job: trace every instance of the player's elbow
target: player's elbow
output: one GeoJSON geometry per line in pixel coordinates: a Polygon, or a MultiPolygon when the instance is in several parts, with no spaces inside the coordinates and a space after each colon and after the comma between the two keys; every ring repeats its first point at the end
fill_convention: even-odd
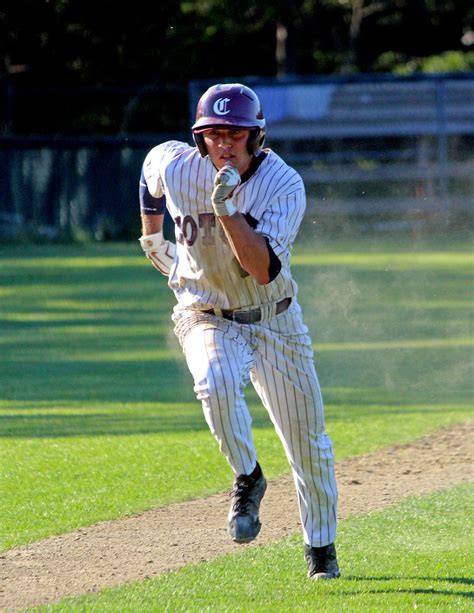
{"type": "Polygon", "coordinates": [[[265,285],[269,283],[271,279],[268,273],[268,271],[262,271],[261,273],[252,275],[254,279],[257,283],[259,285],[265,285]]]}
{"type": "Polygon", "coordinates": [[[281,265],[280,261],[276,258],[278,264],[277,266],[271,257],[269,261],[257,265],[253,262],[249,264],[247,268],[244,264],[242,267],[251,275],[258,285],[266,285],[273,281],[279,273],[281,269],[281,265]]]}
{"type": "Polygon", "coordinates": [[[239,261],[241,267],[247,274],[251,276],[258,285],[264,285],[268,284],[271,280],[271,278],[269,270],[265,263],[262,263],[251,259],[247,259],[239,261]]]}

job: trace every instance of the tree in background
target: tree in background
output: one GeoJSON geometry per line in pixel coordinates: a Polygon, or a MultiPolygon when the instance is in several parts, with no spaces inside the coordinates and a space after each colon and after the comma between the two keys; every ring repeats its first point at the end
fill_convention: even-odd
{"type": "Polygon", "coordinates": [[[474,7],[471,0],[240,0],[229,4],[219,0],[154,0],[135,0],[131,5],[108,0],[7,0],[0,12],[0,77],[4,95],[14,90],[14,112],[11,95],[3,106],[3,125],[27,133],[38,131],[74,131],[78,132],[163,131],[185,129],[187,118],[186,94],[188,81],[198,78],[220,79],[227,77],[242,80],[251,75],[284,78],[292,74],[303,75],[387,71],[423,70],[435,66],[451,66],[455,69],[472,69],[474,7]],[[69,88],[71,95],[56,107],[51,99],[45,103],[47,87],[69,88]],[[109,87],[107,100],[97,97],[109,87]],[[28,89],[29,101],[21,93],[28,89]],[[430,60],[434,56],[443,60],[430,60]]]}

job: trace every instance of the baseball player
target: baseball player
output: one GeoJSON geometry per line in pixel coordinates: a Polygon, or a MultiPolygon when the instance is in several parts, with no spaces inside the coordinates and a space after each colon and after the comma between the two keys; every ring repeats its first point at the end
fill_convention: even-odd
{"type": "Polygon", "coordinates": [[[250,416],[244,393],[250,380],[271,418],[290,463],[297,492],[309,577],[316,579],[330,579],[340,577],[335,548],[337,495],[332,444],[325,431],[322,397],[313,361],[312,346],[297,299],[297,286],[290,272],[290,253],[306,207],[304,186],[298,173],[265,145],[265,120],[256,92],[241,84],[217,84],[206,91],[198,103],[195,123],[192,127],[195,148],[184,142],[168,141],[150,150],[144,161],[140,183],[142,230],[140,243],[148,259],[167,279],[177,301],[172,317],[207,423],[235,475],[228,518],[228,532],[236,543],[248,543],[260,532],[259,508],[267,486],[253,443],[250,416]],[[161,229],[166,206],[175,223],[176,244],[165,240],[161,229]]]}

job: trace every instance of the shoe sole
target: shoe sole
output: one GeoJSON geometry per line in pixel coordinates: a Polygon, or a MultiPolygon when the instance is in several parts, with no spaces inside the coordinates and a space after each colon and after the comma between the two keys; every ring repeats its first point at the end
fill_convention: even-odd
{"type": "Polygon", "coordinates": [[[312,580],[329,580],[336,579],[340,577],[340,573],[336,574],[328,573],[318,573],[311,575],[309,578],[312,580]]]}
{"type": "Polygon", "coordinates": [[[233,542],[243,544],[253,541],[258,535],[261,529],[261,523],[259,523],[256,532],[252,535],[246,538],[238,538],[229,533],[233,541],[233,542]]]}

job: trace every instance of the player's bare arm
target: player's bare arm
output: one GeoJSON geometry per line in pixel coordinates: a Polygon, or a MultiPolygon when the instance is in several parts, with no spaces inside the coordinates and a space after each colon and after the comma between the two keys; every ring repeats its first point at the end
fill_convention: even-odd
{"type": "Polygon", "coordinates": [[[219,220],[222,225],[234,253],[241,267],[247,272],[261,285],[269,283],[270,279],[269,271],[270,265],[270,258],[267,244],[264,238],[253,230],[248,224],[244,216],[237,212],[232,215],[220,216],[219,220]]]}
{"type": "MultiPolygon", "coordinates": [[[[265,239],[251,228],[243,216],[237,211],[232,197],[241,180],[241,172],[234,163],[234,159],[230,160],[225,157],[216,158],[221,149],[219,145],[213,162],[221,167],[214,180],[214,189],[212,193],[212,204],[215,214],[222,225],[234,253],[242,268],[252,276],[260,285],[267,284],[270,280],[269,270],[270,264],[270,257],[265,239]]],[[[235,151],[237,161],[251,157],[240,145],[240,134],[238,147],[222,147],[226,154],[230,151],[235,151]]],[[[227,137],[228,130],[213,131],[225,135],[218,140],[226,143],[228,138],[232,142],[232,136],[227,137]]],[[[248,131],[235,131],[239,133],[244,132],[248,136],[248,131]]],[[[243,168],[247,169],[248,164],[244,163],[243,168]]]]}
{"type": "Polygon", "coordinates": [[[142,235],[144,236],[156,233],[162,231],[164,218],[164,214],[158,215],[151,215],[141,214],[142,231],[142,235]]]}

